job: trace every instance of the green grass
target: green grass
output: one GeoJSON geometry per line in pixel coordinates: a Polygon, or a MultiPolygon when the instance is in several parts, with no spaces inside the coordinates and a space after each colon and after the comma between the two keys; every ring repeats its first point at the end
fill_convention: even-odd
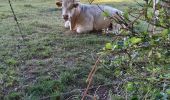
{"type": "MultiPolygon", "coordinates": [[[[60,93],[68,92],[74,89],[82,89],[86,87],[86,79],[89,72],[92,66],[95,62],[97,54],[107,42],[111,42],[113,38],[108,36],[94,33],[86,34],[72,34],[68,35],[64,34],[65,30],[63,25],[63,21],[61,17],[61,10],[58,8],[56,8],[54,0],[12,0],[13,7],[15,11],[22,30],[22,36],[23,34],[25,39],[23,42],[21,35],[18,31],[9,6],[7,0],[0,0],[0,65],[0,99],[18,100],[19,99],[37,100],[38,99],[50,96],[54,97],[58,97],[60,93]]],[[[97,75],[95,76],[95,80],[93,84],[97,85],[110,82],[109,80],[114,79],[109,75],[112,75],[105,70],[101,69],[97,75]]],[[[122,9],[128,8],[127,2],[115,2],[112,6],[122,9]]]]}

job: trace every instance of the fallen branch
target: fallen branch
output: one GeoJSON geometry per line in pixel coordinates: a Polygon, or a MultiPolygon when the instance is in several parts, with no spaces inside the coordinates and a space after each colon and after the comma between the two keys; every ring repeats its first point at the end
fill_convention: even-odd
{"type": "Polygon", "coordinates": [[[95,73],[97,70],[97,65],[98,65],[100,61],[100,57],[99,56],[97,60],[96,60],[95,64],[92,69],[88,76],[86,83],[87,81],[88,83],[87,87],[84,93],[83,92],[83,96],[81,100],[84,100],[85,96],[86,96],[92,82],[93,77],[95,73]]]}

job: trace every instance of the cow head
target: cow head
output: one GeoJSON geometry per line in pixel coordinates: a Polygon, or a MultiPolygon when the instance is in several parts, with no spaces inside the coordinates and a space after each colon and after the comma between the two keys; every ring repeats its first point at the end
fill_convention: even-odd
{"type": "Polygon", "coordinates": [[[79,5],[79,1],[77,0],[57,0],[56,4],[58,7],[62,7],[62,15],[64,20],[66,21],[70,18],[69,17],[73,16],[73,15],[75,11],[75,7],[76,9],[79,5]]]}

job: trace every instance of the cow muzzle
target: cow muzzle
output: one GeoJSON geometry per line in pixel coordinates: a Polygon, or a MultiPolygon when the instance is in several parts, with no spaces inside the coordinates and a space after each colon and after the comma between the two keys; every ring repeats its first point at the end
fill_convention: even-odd
{"type": "Polygon", "coordinates": [[[63,18],[66,22],[68,19],[68,15],[63,15],[63,18]]]}

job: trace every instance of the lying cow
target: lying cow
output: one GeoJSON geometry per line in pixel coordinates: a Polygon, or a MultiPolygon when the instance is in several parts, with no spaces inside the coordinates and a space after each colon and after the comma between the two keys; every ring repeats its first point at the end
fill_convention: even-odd
{"type": "Polygon", "coordinates": [[[88,32],[94,30],[100,30],[113,27],[111,22],[112,22],[110,18],[105,18],[105,15],[104,17],[103,12],[107,12],[105,13],[109,15],[109,16],[113,16],[112,17],[122,13],[120,10],[107,6],[99,5],[100,6],[94,5],[92,5],[82,4],[77,1],[73,0],[61,0],[55,3],[58,7],[62,7],[62,14],[63,18],[65,21],[65,26],[66,28],[70,28],[70,30],[73,30],[77,32],[78,33],[88,32]]]}

